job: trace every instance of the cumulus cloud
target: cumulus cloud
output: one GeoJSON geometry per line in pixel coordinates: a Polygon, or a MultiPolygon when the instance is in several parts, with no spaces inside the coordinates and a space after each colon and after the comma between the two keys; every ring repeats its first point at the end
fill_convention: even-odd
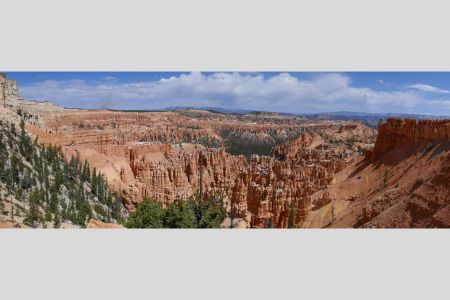
{"type": "Polygon", "coordinates": [[[415,89],[426,92],[439,93],[450,93],[450,91],[449,90],[441,89],[440,88],[425,84],[417,83],[418,84],[414,84],[407,86],[410,88],[415,89]]]}
{"type": "MultiPolygon", "coordinates": [[[[268,76],[256,73],[218,73],[206,74],[196,72],[150,81],[120,83],[116,81],[108,81],[100,83],[94,83],[81,80],[45,80],[21,87],[21,93],[27,99],[48,100],[69,107],[127,109],[160,109],[173,106],[215,107],[299,113],[342,111],[386,112],[421,113],[442,113],[442,110],[431,105],[431,99],[426,98],[421,91],[412,88],[392,91],[379,91],[372,88],[356,87],[352,86],[351,79],[348,75],[337,73],[314,74],[310,79],[300,79],[287,73],[268,76]]],[[[434,99],[436,101],[446,101],[441,99],[434,99]]]]}

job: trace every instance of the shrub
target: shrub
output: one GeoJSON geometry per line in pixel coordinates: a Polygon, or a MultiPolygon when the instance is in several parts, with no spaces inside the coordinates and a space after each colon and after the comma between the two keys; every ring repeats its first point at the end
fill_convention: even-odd
{"type": "Polygon", "coordinates": [[[164,211],[160,204],[148,198],[145,198],[144,201],[139,204],[135,212],[130,213],[129,217],[125,225],[126,227],[131,228],[163,228],[163,219],[164,211]]]}

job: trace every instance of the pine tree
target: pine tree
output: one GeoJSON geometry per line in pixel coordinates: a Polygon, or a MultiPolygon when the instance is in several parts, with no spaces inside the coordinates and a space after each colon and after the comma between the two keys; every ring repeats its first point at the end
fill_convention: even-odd
{"type": "Polygon", "coordinates": [[[10,127],[10,131],[13,136],[16,136],[17,135],[16,128],[14,123],[11,123],[10,127]]]}
{"type": "Polygon", "coordinates": [[[42,217],[40,212],[39,210],[39,206],[41,194],[39,191],[36,190],[31,193],[30,194],[28,202],[29,202],[29,209],[24,220],[25,224],[31,227],[36,227],[38,223],[42,221],[42,217]]]}
{"type": "Polygon", "coordinates": [[[21,119],[20,125],[21,133],[20,131],[19,148],[21,153],[25,158],[27,161],[31,161],[32,156],[33,152],[33,146],[31,140],[27,134],[25,128],[25,124],[24,119],[21,119]]]}
{"type": "Polygon", "coordinates": [[[52,220],[52,212],[50,207],[47,203],[47,205],[45,205],[45,221],[47,222],[51,222],[52,220]]]}
{"type": "Polygon", "coordinates": [[[194,214],[195,224],[197,228],[219,228],[221,224],[226,216],[226,212],[224,208],[223,201],[223,197],[219,195],[209,195],[207,199],[203,199],[199,196],[194,196],[188,199],[188,203],[193,211],[194,214]]]}
{"type": "Polygon", "coordinates": [[[3,214],[5,207],[4,201],[2,197],[0,195],[0,215],[4,215],[3,214]]]}
{"type": "Polygon", "coordinates": [[[98,182],[97,171],[95,167],[94,166],[92,173],[91,186],[91,190],[94,195],[96,195],[99,193],[97,192],[98,186],[97,188],[98,182]]]}
{"type": "Polygon", "coordinates": [[[83,168],[82,173],[82,180],[88,182],[90,181],[90,171],[89,164],[86,158],[83,168]]]}
{"type": "Polygon", "coordinates": [[[148,198],[145,198],[144,201],[139,204],[135,212],[130,213],[130,215],[125,225],[126,227],[131,228],[163,228],[162,218],[163,220],[164,211],[160,204],[148,198]]]}
{"type": "Polygon", "coordinates": [[[122,219],[122,215],[121,210],[123,203],[122,199],[116,192],[113,196],[114,198],[112,201],[112,207],[111,214],[112,218],[118,221],[121,221],[122,219]]]}
{"type": "Polygon", "coordinates": [[[61,186],[64,182],[64,177],[62,173],[60,172],[62,171],[57,170],[55,176],[54,182],[55,188],[58,192],[61,186]]]}
{"type": "Polygon", "coordinates": [[[163,224],[165,228],[191,228],[195,226],[195,220],[194,213],[191,206],[186,202],[188,201],[178,200],[168,206],[164,211],[163,224]]]}
{"type": "Polygon", "coordinates": [[[23,172],[23,177],[21,181],[21,188],[27,190],[30,188],[32,183],[31,182],[30,174],[28,170],[25,170],[24,174],[23,172]]]}
{"type": "Polygon", "coordinates": [[[60,228],[61,224],[61,219],[59,211],[59,210],[58,208],[55,212],[53,220],[54,220],[53,226],[55,227],[53,228],[60,228]]]}
{"type": "Polygon", "coordinates": [[[14,150],[10,159],[10,169],[12,180],[12,182],[17,182],[19,179],[19,173],[18,168],[19,160],[17,155],[15,151],[14,150]]]}

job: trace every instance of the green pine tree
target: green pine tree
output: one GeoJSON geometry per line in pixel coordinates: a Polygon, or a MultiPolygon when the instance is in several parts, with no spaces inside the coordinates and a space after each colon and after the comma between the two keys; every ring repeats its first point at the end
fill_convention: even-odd
{"type": "Polygon", "coordinates": [[[137,207],[136,211],[131,213],[130,214],[125,226],[129,228],[163,228],[163,221],[164,211],[160,204],[146,197],[137,207]]]}
{"type": "Polygon", "coordinates": [[[191,206],[185,201],[181,200],[177,200],[169,205],[164,211],[163,222],[163,226],[166,228],[191,228],[195,226],[195,219],[194,212],[191,206]]]}
{"type": "Polygon", "coordinates": [[[42,216],[39,210],[39,204],[41,199],[41,195],[40,191],[36,190],[32,192],[31,192],[28,200],[29,206],[28,213],[27,211],[26,217],[23,222],[27,225],[31,227],[35,227],[39,224],[38,223],[42,222],[42,216]]]}
{"type": "Polygon", "coordinates": [[[53,223],[54,228],[60,228],[61,224],[61,219],[59,209],[57,209],[54,214],[53,223]]]}

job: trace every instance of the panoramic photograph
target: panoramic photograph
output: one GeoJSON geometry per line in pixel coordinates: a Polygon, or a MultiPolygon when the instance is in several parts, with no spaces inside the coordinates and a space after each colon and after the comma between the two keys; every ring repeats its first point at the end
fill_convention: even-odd
{"type": "Polygon", "coordinates": [[[191,0],[78,0],[2,1],[0,8],[3,28],[0,40],[0,264],[1,299],[40,299],[154,299],[236,300],[316,299],[375,300],[386,299],[447,299],[450,259],[450,79],[449,1],[273,0],[191,0]]]}
{"type": "Polygon", "coordinates": [[[0,74],[0,228],[216,228],[231,229],[260,228],[450,228],[450,72],[5,72],[0,74]]]}

